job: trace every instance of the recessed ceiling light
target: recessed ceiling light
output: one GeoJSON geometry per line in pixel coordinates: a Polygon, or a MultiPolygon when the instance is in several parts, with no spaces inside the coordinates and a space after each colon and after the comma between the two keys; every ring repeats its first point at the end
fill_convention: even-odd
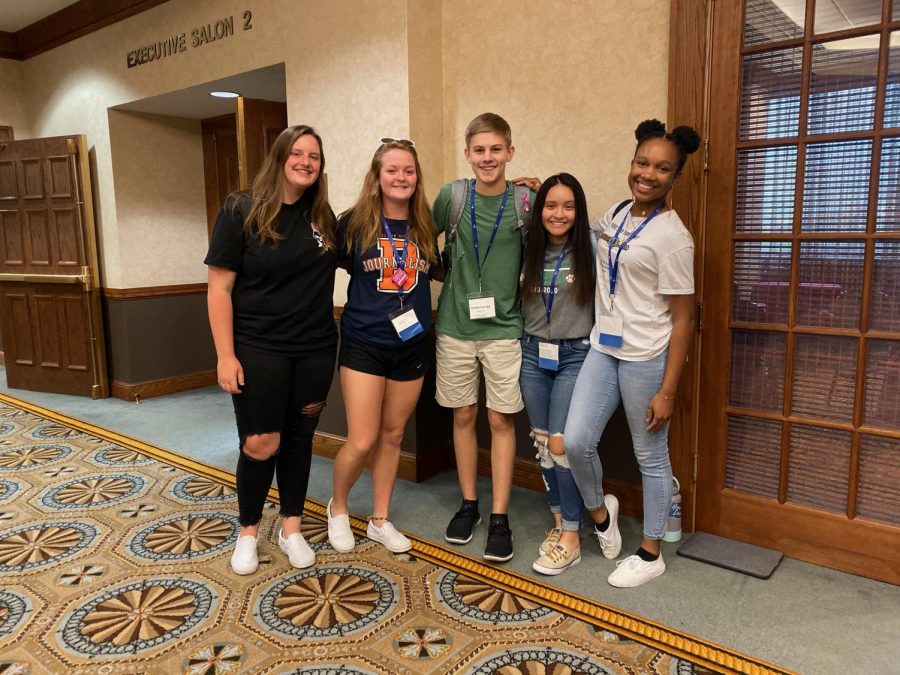
{"type": "Polygon", "coordinates": [[[240,96],[238,93],[229,91],[213,91],[208,94],[211,96],[221,98],[236,98],[240,96]]]}

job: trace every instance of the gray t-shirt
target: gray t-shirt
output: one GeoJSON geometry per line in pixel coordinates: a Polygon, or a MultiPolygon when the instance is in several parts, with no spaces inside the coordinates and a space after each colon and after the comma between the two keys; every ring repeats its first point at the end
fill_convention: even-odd
{"type": "Polygon", "coordinates": [[[593,325],[594,313],[593,300],[578,305],[574,296],[575,289],[572,256],[568,252],[561,264],[554,292],[554,297],[550,324],[547,323],[545,300],[549,300],[550,286],[554,270],[562,247],[548,242],[545,252],[543,279],[543,298],[540,287],[535,287],[535,293],[529,295],[523,304],[524,329],[526,333],[546,339],[567,339],[586,338],[590,333],[593,325]]]}

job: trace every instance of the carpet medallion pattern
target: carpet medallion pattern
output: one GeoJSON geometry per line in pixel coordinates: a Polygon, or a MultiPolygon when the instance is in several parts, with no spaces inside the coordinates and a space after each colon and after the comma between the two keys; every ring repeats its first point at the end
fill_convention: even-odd
{"type": "Polygon", "coordinates": [[[463,673],[481,675],[601,675],[622,674],[698,675],[711,672],[783,673],[775,667],[699,639],[543,585],[415,538],[411,552],[395,555],[362,537],[364,521],[350,519],[359,537],[356,550],[342,555],[329,547],[322,504],[308,501],[302,532],[317,554],[316,566],[302,570],[292,569],[277,546],[277,507],[268,502],[260,532],[260,568],[244,578],[230,572],[229,557],[239,531],[233,477],[229,473],[0,394],[0,673],[153,673],[205,675],[260,673],[307,675],[389,675],[423,673],[463,673]]]}

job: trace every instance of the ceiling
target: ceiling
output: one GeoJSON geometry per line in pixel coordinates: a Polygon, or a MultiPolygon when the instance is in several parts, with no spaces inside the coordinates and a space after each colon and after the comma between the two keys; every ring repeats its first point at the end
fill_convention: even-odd
{"type": "Polygon", "coordinates": [[[282,102],[286,101],[284,64],[280,63],[164,94],[123,104],[112,108],[117,110],[146,113],[196,119],[203,119],[235,112],[236,100],[215,98],[209,95],[210,91],[222,90],[235,92],[247,98],[255,98],[282,102]]]}
{"type": "Polygon", "coordinates": [[[0,31],[9,32],[15,32],[70,5],[75,4],[78,0],[4,0],[0,5],[0,31]]]}

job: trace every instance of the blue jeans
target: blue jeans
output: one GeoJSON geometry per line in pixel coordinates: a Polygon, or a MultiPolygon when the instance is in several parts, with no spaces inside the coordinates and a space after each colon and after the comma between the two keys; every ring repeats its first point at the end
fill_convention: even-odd
{"type": "Polygon", "coordinates": [[[665,533],[672,492],[672,470],[668,450],[668,424],[652,434],[646,431],[645,415],[649,402],[661,386],[666,365],[667,351],[648,361],[623,361],[592,348],[583,365],[574,390],[565,431],[566,448],[574,478],[589,510],[595,510],[603,506],[602,468],[597,451],[597,445],[606,425],[621,401],[624,407],[637,461],[642,475],[644,521],[642,534],[649,539],[661,539],[665,533]]]}
{"type": "Polygon", "coordinates": [[[556,372],[539,368],[538,359],[540,338],[526,333],[522,340],[522,362],[520,376],[520,386],[534,437],[551,512],[561,514],[562,528],[569,531],[579,531],[584,505],[565,455],[554,455],[549,451],[548,440],[551,435],[563,435],[573,390],[582,364],[590,349],[587,339],[551,340],[559,346],[559,364],[556,372]]]}

